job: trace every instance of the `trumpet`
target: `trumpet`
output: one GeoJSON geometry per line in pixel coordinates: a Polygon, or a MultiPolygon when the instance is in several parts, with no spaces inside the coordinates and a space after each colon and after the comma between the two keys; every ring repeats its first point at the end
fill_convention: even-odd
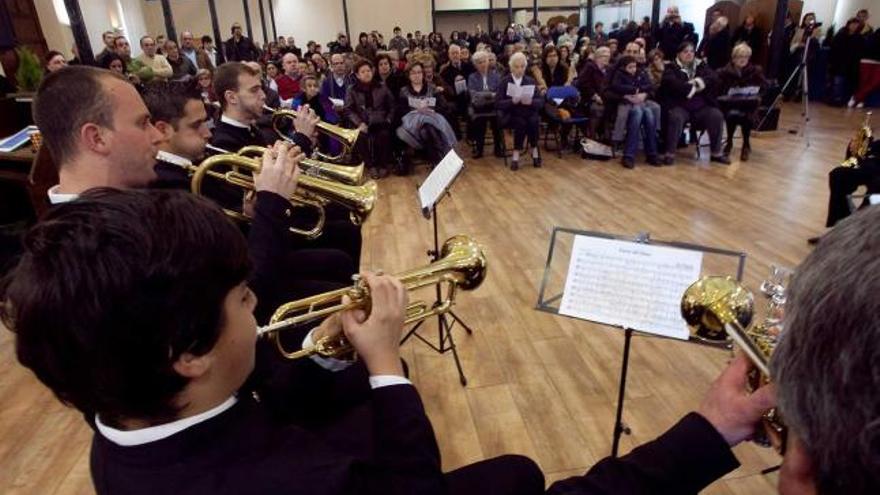
{"type": "MultiPolygon", "coordinates": [[[[357,129],[348,129],[322,121],[317,124],[318,131],[341,143],[343,147],[342,152],[337,155],[328,155],[319,152],[315,155],[320,159],[327,162],[342,162],[350,155],[358,138],[360,131],[357,129]]],[[[297,116],[298,112],[290,109],[274,109],[264,104],[263,109],[272,113],[272,123],[273,129],[280,138],[288,141],[292,141],[281,129],[281,125],[285,119],[294,120],[297,116]]]]}
{"type": "MultiPolygon", "coordinates": [[[[425,266],[396,274],[408,292],[428,286],[447,286],[446,298],[437,305],[422,300],[411,303],[407,306],[404,325],[449,312],[455,303],[458,289],[469,291],[478,288],[486,277],[488,262],[483,247],[467,235],[456,235],[445,242],[442,246],[438,260],[425,266]]],[[[369,311],[371,302],[368,286],[357,275],[352,286],[284,304],[277,309],[271,318],[269,324],[258,329],[258,336],[271,339],[284,357],[292,360],[314,355],[338,358],[351,354],[353,348],[343,335],[322,338],[311,347],[295,351],[285,350],[279,335],[281,331],[344,311],[361,308],[369,311]]]]}
{"type": "MultiPolygon", "coordinates": [[[[341,165],[319,161],[311,158],[306,158],[299,162],[299,167],[308,175],[315,177],[334,181],[349,185],[361,185],[364,181],[364,164],[362,163],[356,166],[351,166],[341,165]]],[[[245,146],[234,152],[210,145],[205,146],[210,150],[222,154],[235,154],[248,157],[260,158],[266,152],[268,148],[261,146],[245,146]]]]}
{"type": "MultiPolygon", "coordinates": [[[[778,322],[769,317],[759,324],[751,325],[754,314],[754,299],[751,292],[731,277],[709,276],[700,279],[687,288],[681,300],[681,312],[691,331],[691,336],[697,340],[712,343],[732,342],[741,349],[756,368],[757,373],[751,373],[749,379],[750,388],[755,389],[770,381],[769,362],[778,339],[778,322]]],[[[763,429],[757,433],[753,439],[756,443],[775,446],[780,452],[784,449],[787,431],[779,412],[774,408],[765,412],[762,418],[763,429]]],[[[774,295],[770,308],[779,303],[779,297],[783,289],[779,286],[779,294],[774,295]]]]}
{"type": "Polygon", "coordinates": [[[841,163],[841,167],[858,167],[860,161],[867,156],[871,144],[873,140],[873,132],[870,123],[872,112],[866,112],[864,122],[848,145],[847,151],[849,156],[845,161],[841,163]]]}
{"type": "MultiPolygon", "coordinates": [[[[351,221],[358,225],[367,220],[374,206],[377,195],[377,185],[374,180],[357,186],[343,184],[311,176],[304,176],[299,179],[297,191],[289,200],[293,206],[312,207],[317,213],[317,219],[312,229],[289,228],[292,233],[304,236],[309,239],[317,238],[322,233],[326,217],[325,207],[330,201],[339,204],[349,209],[351,221]]],[[[255,190],[252,174],[260,171],[261,162],[253,158],[231,153],[211,156],[202,161],[198,166],[190,165],[180,165],[191,174],[191,189],[194,194],[201,195],[202,184],[206,176],[220,180],[248,191],[255,190]],[[226,166],[229,170],[222,172],[213,168],[226,166]]],[[[230,209],[224,209],[227,215],[238,220],[250,220],[246,215],[230,209]]]]}

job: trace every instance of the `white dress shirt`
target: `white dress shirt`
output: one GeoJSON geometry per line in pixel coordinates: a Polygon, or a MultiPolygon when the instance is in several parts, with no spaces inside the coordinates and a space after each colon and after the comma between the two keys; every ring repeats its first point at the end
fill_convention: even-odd
{"type": "Polygon", "coordinates": [[[78,198],[79,194],[73,194],[61,193],[57,192],[59,185],[55,185],[48,189],[47,193],[51,204],[60,204],[69,202],[74,200],[78,198]]]}
{"type": "Polygon", "coordinates": [[[236,120],[229,117],[225,114],[223,114],[220,119],[222,123],[223,122],[233,126],[246,129],[250,129],[250,125],[241,122],[236,120]]]}
{"type": "MultiPolygon", "coordinates": [[[[108,426],[101,422],[99,414],[95,416],[95,425],[100,434],[110,441],[121,446],[136,446],[158,441],[169,437],[202,422],[206,421],[224,412],[236,404],[238,399],[234,394],[219,405],[196,415],[159,425],[133,430],[121,430],[108,426]]],[[[404,377],[395,375],[376,375],[368,377],[371,389],[397,385],[412,385],[411,381],[404,377]]],[[[352,362],[317,356],[311,356],[312,360],[324,368],[334,372],[347,368],[352,362]]],[[[312,346],[312,335],[314,329],[304,338],[302,346],[303,348],[312,346]]]]}

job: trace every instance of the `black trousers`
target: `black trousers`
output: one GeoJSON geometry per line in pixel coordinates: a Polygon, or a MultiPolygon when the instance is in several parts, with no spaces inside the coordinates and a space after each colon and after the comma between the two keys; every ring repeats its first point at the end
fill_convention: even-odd
{"type": "Polygon", "coordinates": [[[711,154],[718,157],[722,150],[721,136],[724,117],[720,110],[716,107],[706,106],[692,113],[683,107],[672,107],[668,112],[666,131],[666,152],[673,155],[677,150],[679,137],[686,123],[690,121],[698,129],[704,129],[709,133],[711,154]]]}
{"type": "Polygon", "coordinates": [[[727,142],[729,147],[732,142],[734,133],[737,126],[741,127],[743,139],[743,148],[750,148],[750,136],[753,123],[751,114],[747,114],[737,110],[733,110],[725,114],[725,120],[727,132],[727,142]]]}
{"type": "Polygon", "coordinates": [[[504,455],[465,466],[445,474],[450,494],[465,495],[538,495],[544,493],[544,476],[537,464],[528,457],[517,455],[504,455]]]}
{"type": "Polygon", "coordinates": [[[857,188],[864,185],[868,188],[868,194],[880,193],[880,163],[875,166],[864,164],[858,168],[843,167],[836,167],[829,174],[829,186],[830,192],[826,227],[832,227],[839,221],[851,214],[847,196],[855,192],[857,188]]]}
{"type": "Polygon", "coordinates": [[[482,153],[485,142],[485,137],[487,126],[491,126],[495,150],[500,150],[503,137],[500,128],[497,117],[493,116],[487,116],[485,117],[476,117],[471,120],[470,125],[470,138],[474,140],[477,152],[482,153]]]}
{"type": "Polygon", "coordinates": [[[392,162],[392,127],[388,124],[375,124],[369,126],[367,133],[361,133],[355,145],[355,149],[364,161],[368,168],[387,168],[392,162]]]}

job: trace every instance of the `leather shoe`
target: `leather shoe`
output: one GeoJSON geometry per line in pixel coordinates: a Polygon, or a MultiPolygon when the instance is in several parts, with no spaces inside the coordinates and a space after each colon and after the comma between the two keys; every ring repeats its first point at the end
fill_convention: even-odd
{"type": "Polygon", "coordinates": [[[728,165],[732,163],[727,155],[720,155],[718,156],[712,156],[710,159],[711,162],[722,163],[720,164],[728,165]]]}
{"type": "Polygon", "coordinates": [[[519,169],[519,164],[518,160],[511,160],[511,167],[510,165],[511,170],[515,171],[519,169]]]}
{"type": "Polygon", "coordinates": [[[623,167],[629,169],[633,169],[635,166],[634,158],[625,156],[621,158],[621,163],[623,167]]]}
{"type": "Polygon", "coordinates": [[[741,151],[740,160],[744,162],[749,160],[750,152],[750,147],[743,147],[741,151]]]}

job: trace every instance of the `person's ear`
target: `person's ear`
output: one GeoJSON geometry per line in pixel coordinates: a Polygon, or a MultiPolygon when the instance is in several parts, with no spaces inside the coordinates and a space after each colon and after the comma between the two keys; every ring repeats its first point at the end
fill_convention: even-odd
{"type": "Polygon", "coordinates": [[[85,148],[94,153],[105,155],[110,151],[107,129],[94,123],[89,122],[83,125],[80,129],[80,142],[85,148]]]}
{"type": "Polygon", "coordinates": [[[793,432],[789,429],[785,455],[780,471],[778,489],[780,495],[816,495],[815,474],[813,464],[802,442],[793,432]]]}
{"type": "Polygon", "coordinates": [[[161,120],[155,122],[154,126],[162,135],[163,141],[168,140],[172,137],[175,132],[174,127],[169,123],[161,120]]]}
{"type": "Polygon", "coordinates": [[[185,352],[173,363],[173,369],[180,375],[189,379],[194,379],[204,376],[210,369],[213,363],[213,357],[211,352],[199,356],[185,352]]]}

